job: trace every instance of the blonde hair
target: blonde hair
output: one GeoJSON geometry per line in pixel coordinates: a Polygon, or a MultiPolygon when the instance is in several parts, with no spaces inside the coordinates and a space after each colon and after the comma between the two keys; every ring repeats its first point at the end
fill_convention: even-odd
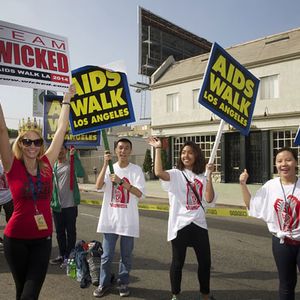
{"type": "MultiPolygon", "coordinates": [[[[43,139],[41,132],[37,130],[27,130],[29,131],[24,131],[20,132],[18,136],[14,142],[12,147],[12,151],[15,157],[19,160],[25,161],[24,160],[23,153],[21,145],[22,141],[22,140],[26,134],[26,133],[31,132],[37,133],[36,134],[40,137],[38,138],[43,139]]],[[[41,161],[41,157],[45,154],[45,148],[44,144],[42,145],[41,145],[39,153],[38,152],[37,160],[40,170],[45,172],[47,167],[43,161],[41,161]]]]}

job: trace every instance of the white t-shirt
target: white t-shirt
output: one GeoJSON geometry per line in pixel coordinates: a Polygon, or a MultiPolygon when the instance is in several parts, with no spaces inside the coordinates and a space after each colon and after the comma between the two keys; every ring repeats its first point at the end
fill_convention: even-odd
{"type": "Polygon", "coordinates": [[[12,196],[8,186],[6,178],[4,172],[1,160],[0,163],[0,205],[3,205],[7,203],[12,200],[12,196]]]}
{"type": "MultiPolygon", "coordinates": [[[[177,231],[190,224],[193,223],[207,230],[207,225],[205,216],[205,212],[199,203],[193,191],[183,175],[181,170],[175,169],[167,170],[170,176],[170,181],[165,181],[161,180],[162,186],[163,189],[168,192],[170,209],[169,208],[168,231],[168,235],[167,240],[170,241],[176,238],[177,234],[177,231]]],[[[192,171],[185,169],[184,172],[187,178],[195,188],[202,200],[201,202],[205,209],[208,205],[205,198],[206,183],[206,179],[203,174],[195,175],[192,171]]],[[[213,201],[209,206],[213,206],[216,199],[216,195],[213,201]]]]}
{"type": "Polygon", "coordinates": [[[288,185],[282,185],[285,193],[283,193],[279,177],[267,181],[257,192],[255,196],[251,198],[250,202],[249,215],[264,220],[267,224],[268,228],[271,233],[282,239],[286,236],[293,239],[300,240],[300,225],[299,227],[300,219],[300,180],[297,181],[294,193],[293,194],[294,184],[288,185]],[[287,210],[289,214],[285,214],[287,210]],[[287,201],[286,204],[285,197],[287,201]]]}
{"type": "MultiPolygon", "coordinates": [[[[103,188],[104,193],[102,206],[98,223],[97,232],[106,233],[112,233],[125,236],[139,237],[139,223],[138,202],[138,198],[127,190],[122,186],[113,186],[109,176],[109,168],[107,168],[103,188]]],[[[141,167],[131,163],[125,168],[120,168],[118,162],[113,165],[115,174],[122,178],[140,190],[145,195],[145,179],[141,167]]]]}

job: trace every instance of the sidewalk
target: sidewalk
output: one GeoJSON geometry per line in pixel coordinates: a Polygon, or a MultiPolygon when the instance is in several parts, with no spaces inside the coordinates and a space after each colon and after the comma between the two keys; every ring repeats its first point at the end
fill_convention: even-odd
{"type": "MultiPolygon", "coordinates": [[[[217,199],[216,206],[237,207],[244,208],[245,206],[243,201],[241,192],[239,184],[235,183],[214,183],[213,185],[218,197],[217,199]]],[[[168,196],[167,192],[163,191],[160,184],[159,180],[149,180],[151,181],[146,181],[146,199],[142,201],[146,203],[150,201],[150,204],[153,204],[153,201],[159,203],[163,203],[168,204],[168,196]],[[153,198],[155,199],[148,200],[147,198],[153,198]]],[[[102,193],[102,191],[96,189],[94,184],[79,184],[79,190],[84,191],[97,192],[102,193]]],[[[254,194],[262,185],[253,185],[249,184],[248,186],[251,193],[254,194]]]]}

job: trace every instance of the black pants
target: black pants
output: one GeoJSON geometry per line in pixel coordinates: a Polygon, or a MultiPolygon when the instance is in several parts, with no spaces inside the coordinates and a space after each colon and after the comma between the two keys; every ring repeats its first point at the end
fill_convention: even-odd
{"type": "Polygon", "coordinates": [[[29,240],[9,238],[4,235],[4,253],[14,279],[16,288],[16,300],[34,300],[38,299],[40,291],[46,276],[51,250],[51,237],[39,239],[29,240]]]}
{"type": "Polygon", "coordinates": [[[64,208],[59,212],[53,212],[53,216],[56,230],[56,234],[59,250],[61,256],[67,258],[74,247],[75,249],[76,237],[76,219],[78,215],[78,210],[77,206],[74,207],[64,208]]]}
{"type": "Polygon", "coordinates": [[[274,235],[272,241],[272,245],[273,255],[277,266],[279,277],[279,290],[280,300],[295,300],[295,289],[297,281],[297,266],[300,272],[300,245],[294,245],[280,244],[280,240],[276,237],[274,235]]]}
{"type": "Polygon", "coordinates": [[[5,212],[6,223],[7,223],[12,215],[14,209],[13,202],[12,200],[4,204],[0,205],[0,213],[2,209],[2,206],[5,212]]]}
{"type": "Polygon", "coordinates": [[[179,294],[181,290],[182,270],[185,260],[187,247],[193,247],[197,258],[198,264],[198,279],[200,287],[200,292],[203,294],[209,294],[210,290],[210,277],[211,259],[210,246],[208,234],[208,231],[192,223],[177,232],[177,237],[171,241],[172,245],[172,261],[171,265],[170,272],[171,289],[173,294],[179,294]]]}

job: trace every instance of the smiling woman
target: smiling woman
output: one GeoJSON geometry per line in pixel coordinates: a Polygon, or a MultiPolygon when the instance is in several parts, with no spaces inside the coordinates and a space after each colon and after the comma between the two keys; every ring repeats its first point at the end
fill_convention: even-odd
{"type": "Polygon", "coordinates": [[[199,146],[192,141],[186,141],[181,148],[176,168],[167,171],[163,169],[161,155],[162,144],[159,138],[151,136],[148,140],[149,145],[155,148],[155,158],[154,165],[155,175],[161,179],[164,190],[168,192],[170,205],[168,227],[168,241],[170,241],[172,246],[172,261],[170,271],[171,292],[173,293],[172,300],[177,300],[181,291],[182,270],[185,260],[187,247],[193,247],[197,257],[198,263],[198,275],[201,297],[205,300],[213,300],[214,298],[210,293],[210,270],[211,262],[210,247],[207,226],[205,215],[205,206],[215,200],[215,193],[212,185],[211,174],[214,168],[214,164],[206,164],[204,155],[199,146]],[[208,176],[203,176],[206,168],[208,176]]]}
{"type": "Polygon", "coordinates": [[[300,248],[300,226],[299,221],[300,215],[299,210],[300,204],[300,182],[297,177],[297,153],[292,148],[282,148],[277,152],[275,160],[277,171],[279,176],[268,181],[252,197],[246,183],[249,175],[246,169],[240,176],[240,183],[244,201],[249,210],[249,215],[264,220],[267,224],[269,230],[272,235],[272,249],[275,262],[277,266],[280,281],[279,290],[280,300],[295,300],[295,289],[297,281],[297,266],[300,270],[299,254],[300,248]]]}
{"type": "MultiPolygon", "coordinates": [[[[0,106],[0,153],[8,184],[12,194],[14,206],[14,211],[4,231],[4,254],[12,272],[16,287],[17,299],[38,299],[39,294],[43,284],[47,270],[51,251],[52,219],[50,207],[50,202],[52,194],[52,168],[61,148],[67,127],[70,107],[69,105],[63,105],[61,111],[56,132],[50,145],[46,152],[44,146],[41,127],[36,122],[29,119],[26,123],[24,121],[19,127],[19,134],[11,149],[1,104],[0,106]],[[15,251],[23,253],[21,256],[14,255],[15,251]]],[[[75,92],[75,87],[70,85],[69,92],[64,95],[64,102],[69,103],[75,92]]]]}

